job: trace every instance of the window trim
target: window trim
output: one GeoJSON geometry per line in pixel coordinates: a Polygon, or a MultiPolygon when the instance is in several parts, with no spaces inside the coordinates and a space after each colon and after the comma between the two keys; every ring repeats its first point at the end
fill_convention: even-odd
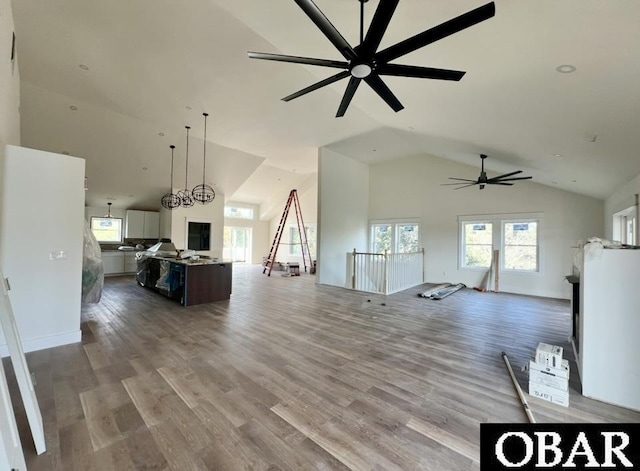
{"type": "Polygon", "coordinates": [[[236,204],[226,204],[223,209],[223,217],[229,219],[235,220],[254,221],[256,218],[256,212],[254,207],[236,204]],[[226,213],[227,208],[241,209],[250,210],[252,215],[251,218],[241,217],[236,216],[228,215],[226,213]]]}
{"type": "Polygon", "coordinates": [[[516,213],[465,215],[458,216],[458,269],[468,271],[486,271],[488,267],[469,267],[464,265],[464,245],[465,239],[464,228],[465,224],[472,223],[493,223],[493,246],[492,250],[500,249],[500,271],[511,274],[522,275],[543,275],[543,248],[541,242],[541,236],[543,224],[543,212],[532,212],[530,213],[516,213]],[[537,266],[536,270],[531,270],[513,269],[505,268],[505,246],[504,225],[507,223],[517,223],[520,222],[536,222],[537,226],[537,232],[536,236],[537,244],[537,266]]]}
{"type": "MultiPolygon", "coordinates": [[[[297,233],[298,229],[298,224],[288,224],[289,230],[289,244],[288,255],[294,257],[302,257],[302,248],[301,243],[293,243],[293,238],[294,232],[297,233]],[[292,253],[295,247],[300,247],[301,253],[292,253]]],[[[305,224],[305,228],[307,236],[307,242],[309,243],[309,234],[310,228],[314,230],[315,237],[315,249],[313,252],[317,251],[317,225],[312,223],[313,224],[305,224]]],[[[316,253],[310,253],[312,259],[316,258],[316,253]]],[[[310,252],[311,252],[311,245],[314,245],[314,244],[309,244],[309,248],[310,252]]]]}
{"type": "Polygon", "coordinates": [[[96,239],[98,243],[107,244],[119,244],[123,243],[124,239],[124,235],[125,230],[124,223],[124,218],[115,217],[97,216],[90,216],[89,227],[91,231],[96,239]],[[93,219],[103,219],[120,220],[120,239],[115,241],[103,240],[99,240],[96,235],[93,231],[93,219]]]}

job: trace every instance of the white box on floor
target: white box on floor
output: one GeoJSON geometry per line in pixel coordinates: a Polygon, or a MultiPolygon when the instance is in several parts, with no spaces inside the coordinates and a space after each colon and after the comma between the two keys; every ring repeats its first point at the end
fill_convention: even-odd
{"type": "Polygon", "coordinates": [[[560,405],[567,407],[569,406],[569,391],[561,391],[561,390],[529,381],[529,395],[560,405]]]}
{"type": "Polygon", "coordinates": [[[560,390],[564,391],[568,391],[568,386],[569,382],[568,379],[556,376],[546,372],[540,371],[533,369],[529,369],[529,380],[531,383],[542,384],[540,385],[551,387],[560,390]]]}
{"type": "Polygon", "coordinates": [[[560,367],[556,368],[551,367],[540,364],[532,360],[529,363],[529,367],[530,371],[533,370],[540,372],[544,372],[555,376],[559,378],[568,379],[570,378],[570,371],[569,360],[563,359],[560,365],[560,367]]]}
{"type": "Polygon", "coordinates": [[[560,367],[562,360],[563,348],[558,346],[542,343],[539,344],[536,350],[535,361],[543,365],[551,367],[556,368],[560,367]]]}

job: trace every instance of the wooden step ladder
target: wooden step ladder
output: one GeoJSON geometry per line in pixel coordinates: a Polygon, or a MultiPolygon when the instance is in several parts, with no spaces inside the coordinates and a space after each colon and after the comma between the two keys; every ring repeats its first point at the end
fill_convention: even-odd
{"type": "Polygon", "coordinates": [[[312,267],[312,261],[308,243],[307,234],[302,215],[301,208],[296,189],[290,191],[280,222],[278,226],[267,258],[264,263],[263,275],[265,273],[270,276],[275,262],[277,253],[281,240],[282,234],[286,228],[286,224],[291,206],[293,205],[295,214],[300,242],[303,262],[305,272],[307,272],[307,266],[312,267]]]}

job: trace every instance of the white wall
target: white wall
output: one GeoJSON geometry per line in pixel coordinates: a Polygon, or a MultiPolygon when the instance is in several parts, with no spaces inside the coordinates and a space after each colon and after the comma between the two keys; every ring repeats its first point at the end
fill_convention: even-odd
{"type": "Polygon", "coordinates": [[[640,194],[640,174],[633,179],[622,186],[605,200],[604,209],[605,238],[609,239],[613,239],[613,215],[618,212],[627,209],[635,204],[635,194],[640,194]]]}
{"type": "MultiPolygon", "coordinates": [[[[317,173],[297,189],[298,198],[303,220],[306,227],[317,227],[318,189],[318,184],[317,173]]],[[[289,227],[295,227],[297,231],[297,222],[293,206],[290,210],[281,239],[281,245],[278,249],[276,260],[281,263],[294,262],[299,262],[302,269],[302,257],[299,255],[291,255],[289,251],[291,240],[289,227]]],[[[269,240],[267,245],[266,251],[263,256],[267,256],[285,207],[287,199],[282,201],[280,213],[270,220],[269,240]]],[[[315,258],[317,254],[311,254],[315,258]]]]}
{"type": "Polygon", "coordinates": [[[77,158],[12,146],[7,146],[5,158],[5,169],[2,191],[3,216],[0,234],[0,259],[4,276],[9,278],[11,286],[10,297],[18,327],[26,352],[81,341],[80,322],[81,288],[83,246],[84,182],[85,160],[77,158]],[[52,261],[50,254],[64,250],[65,259],[52,261]],[[37,183],[37,191],[29,190],[37,183]]]}
{"type": "Polygon", "coordinates": [[[318,194],[318,260],[317,283],[344,287],[347,283],[347,253],[356,248],[363,251],[366,247],[367,239],[369,192],[369,169],[367,165],[325,148],[319,149],[318,172],[319,189],[318,194]]]}
{"type": "Polygon", "coordinates": [[[451,177],[475,179],[480,169],[429,156],[419,156],[371,165],[370,196],[370,219],[386,219],[419,218],[421,225],[421,239],[426,252],[425,277],[426,282],[461,282],[470,287],[477,286],[485,272],[458,268],[459,227],[457,217],[463,215],[542,212],[543,216],[540,229],[540,273],[530,274],[500,272],[500,291],[560,298],[570,298],[570,286],[563,277],[572,273],[572,246],[590,236],[603,237],[603,201],[529,182],[518,182],[513,186],[488,186],[483,190],[473,187],[455,190],[450,186],[440,186],[451,177]]]}
{"type": "Polygon", "coordinates": [[[269,221],[259,221],[260,205],[228,201],[227,200],[226,205],[253,209],[254,218],[251,220],[235,218],[224,218],[224,226],[252,228],[251,255],[250,263],[255,264],[262,264],[262,258],[268,254],[270,241],[269,236],[269,221]]]}
{"type": "MultiPolygon", "coordinates": [[[[14,27],[10,0],[0,0],[0,182],[2,180],[5,145],[20,145],[21,140],[20,131],[20,116],[19,112],[20,100],[20,81],[17,58],[11,63],[11,46],[14,27]]],[[[0,221],[2,217],[2,209],[0,204],[0,221]]]]}
{"type": "Polygon", "coordinates": [[[224,195],[216,191],[216,196],[212,203],[205,205],[197,203],[192,208],[178,208],[171,211],[171,239],[177,249],[182,250],[187,248],[186,239],[186,226],[187,220],[201,222],[211,222],[211,251],[197,251],[200,254],[217,258],[222,258],[224,221],[224,195]]]}

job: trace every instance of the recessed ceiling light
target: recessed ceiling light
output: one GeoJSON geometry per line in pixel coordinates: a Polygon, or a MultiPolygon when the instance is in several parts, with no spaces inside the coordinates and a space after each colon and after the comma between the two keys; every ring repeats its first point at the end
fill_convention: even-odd
{"type": "Polygon", "coordinates": [[[143,172],[144,171],[147,171],[148,169],[148,167],[142,167],[143,172]]]}
{"type": "Polygon", "coordinates": [[[377,150],[376,149],[372,149],[373,152],[377,152],[377,150]]]}
{"type": "Polygon", "coordinates": [[[576,71],[576,67],[574,65],[568,64],[564,64],[557,67],[556,66],[556,71],[560,73],[572,73],[576,71]]]}
{"type": "Polygon", "coordinates": [[[192,107],[188,106],[185,107],[187,111],[188,109],[189,111],[192,110],[192,107]]]}
{"type": "Polygon", "coordinates": [[[554,153],[553,155],[554,157],[558,157],[558,158],[563,156],[563,154],[558,153],[554,153]]]}
{"type": "Polygon", "coordinates": [[[132,194],[131,194],[127,196],[130,197],[130,198],[135,196],[132,194]]]}
{"type": "Polygon", "coordinates": [[[80,63],[79,68],[81,68],[83,70],[89,70],[89,67],[87,65],[81,64],[80,63]]]}
{"type": "Polygon", "coordinates": [[[572,180],[573,183],[577,182],[577,180],[572,180]]]}
{"type": "Polygon", "coordinates": [[[73,111],[77,111],[78,109],[78,107],[74,105],[71,105],[69,108],[73,111]]]}
{"type": "Polygon", "coordinates": [[[107,197],[106,200],[109,201],[116,201],[117,199],[118,198],[111,197],[107,197]]]}
{"type": "Polygon", "coordinates": [[[161,137],[164,137],[166,135],[162,132],[161,131],[158,135],[161,137]]]}

